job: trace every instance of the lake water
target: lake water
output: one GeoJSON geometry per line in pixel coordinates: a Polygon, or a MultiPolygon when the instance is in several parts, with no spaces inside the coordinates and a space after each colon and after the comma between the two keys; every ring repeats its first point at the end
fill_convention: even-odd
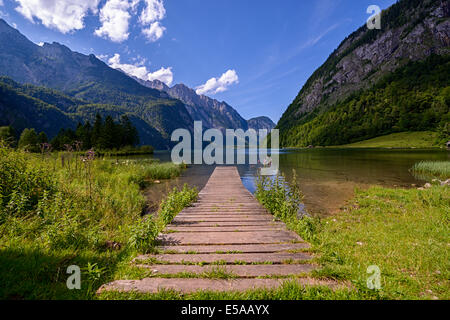
{"type": "MultiPolygon", "coordinates": [[[[446,150],[428,150],[410,149],[406,150],[380,149],[304,149],[300,150],[280,150],[280,170],[288,180],[292,180],[292,170],[295,169],[297,173],[297,182],[305,197],[305,207],[310,214],[323,216],[334,213],[353,197],[355,188],[367,188],[372,185],[408,188],[423,185],[426,181],[414,176],[410,171],[411,167],[417,162],[425,160],[432,160],[437,161],[450,160],[450,152],[446,150]]],[[[164,181],[160,184],[151,186],[147,191],[147,196],[155,205],[175,186],[179,187],[186,183],[199,189],[203,188],[214,169],[214,166],[200,165],[192,165],[178,178],[171,181],[164,181]]],[[[244,186],[253,193],[255,189],[255,178],[258,169],[256,166],[240,165],[238,167],[244,186]]],[[[170,161],[170,153],[156,153],[152,156],[163,161],[170,161]]]]}

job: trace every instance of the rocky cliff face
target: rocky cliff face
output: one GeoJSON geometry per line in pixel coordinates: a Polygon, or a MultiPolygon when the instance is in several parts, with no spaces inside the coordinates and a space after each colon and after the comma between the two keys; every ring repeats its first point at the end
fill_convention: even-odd
{"type": "Polygon", "coordinates": [[[294,101],[284,114],[278,125],[282,129],[291,127],[299,123],[311,113],[317,109],[324,110],[329,106],[345,98],[357,90],[369,87],[382,77],[411,61],[423,60],[432,54],[444,55],[450,53],[450,22],[449,17],[450,5],[448,0],[402,0],[382,13],[382,30],[369,30],[365,25],[347,38],[341,44],[330,56],[326,62],[311,76],[294,101]]]}
{"type": "Polygon", "coordinates": [[[94,86],[103,90],[119,90],[124,93],[145,96],[150,99],[168,99],[167,95],[157,90],[152,90],[141,85],[123,73],[108,66],[93,55],[86,55],[72,51],[67,47],[56,42],[49,43],[39,46],[30,41],[17,30],[8,25],[4,20],[0,19],[0,75],[7,76],[21,83],[28,83],[68,92],[75,91],[80,94],[94,86]]]}

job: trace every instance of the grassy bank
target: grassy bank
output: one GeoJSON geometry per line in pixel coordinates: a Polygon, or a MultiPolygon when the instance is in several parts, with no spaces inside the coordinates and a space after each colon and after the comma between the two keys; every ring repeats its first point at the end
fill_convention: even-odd
{"type": "Polygon", "coordinates": [[[367,291],[366,282],[368,277],[367,268],[372,265],[378,266],[381,272],[381,290],[377,291],[380,298],[397,299],[450,299],[449,266],[450,220],[450,200],[448,187],[436,186],[427,190],[414,190],[390,189],[374,187],[367,191],[359,191],[353,203],[340,214],[322,221],[313,250],[319,254],[318,260],[323,266],[323,270],[317,273],[321,276],[350,280],[355,284],[358,291],[363,293],[367,291]]]}
{"type": "Polygon", "coordinates": [[[97,159],[93,153],[86,154],[83,158],[67,153],[63,158],[54,154],[40,155],[0,148],[0,275],[2,282],[0,289],[0,299],[91,299],[100,285],[112,279],[122,263],[128,262],[134,255],[152,250],[156,236],[181,208],[195,199],[197,192],[186,187],[180,191],[174,190],[161,204],[157,215],[153,217],[143,217],[146,211],[146,202],[141,189],[153,180],[171,178],[180,174],[182,167],[171,164],[161,164],[150,161],[113,161],[106,159],[97,159]],[[66,270],[69,265],[78,265],[82,271],[81,290],[68,290],[66,286],[67,275],[66,270]]]}
{"type": "Polygon", "coordinates": [[[427,176],[431,178],[446,179],[450,179],[450,161],[425,161],[415,164],[412,170],[415,174],[423,176],[427,176]]]}
{"type": "Polygon", "coordinates": [[[109,150],[97,150],[97,154],[101,156],[124,156],[145,155],[149,155],[154,154],[154,150],[153,147],[149,146],[141,146],[139,147],[126,147],[116,150],[117,149],[109,150]]]}
{"type": "MultiPolygon", "coordinates": [[[[281,180],[271,181],[263,178],[258,185],[257,198],[278,218],[286,222],[287,226],[312,243],[311,252],[315,254],[314,260],[321,265],[322,269],[314,273],[314,277],[320,277],[351,281],[355,288],[346,298],[356,297],[360,299],[450,299],[449,267],[450,219],[450,199],[448,186],[435,186],[426,190],[409,190],[374,187],[366,191],[357,191],[355,198],[342,212],[334,216],[321,220],[305,217],[299,219],[295,205],[300,197],[295,185],[285,185],[281,180]],[[367,280],[371,274],[367,273],[369,266],[377,266],[381,272],[381,290],[370,290],[367,286],[367,280]]],[[[330,294],[324,298],[342,298],[342,291],[335,294],[330,294]]]]}
{"type": "Polygon", "coordinates": [[[437,143],[438,137],[438,133],[430,131],[422,131],[420,132],[407,132],[395,133],[379,137],[372,139],[350,144],[340,146],[338,147],[351,148],[422,148],[445,147],[437,143]]]}

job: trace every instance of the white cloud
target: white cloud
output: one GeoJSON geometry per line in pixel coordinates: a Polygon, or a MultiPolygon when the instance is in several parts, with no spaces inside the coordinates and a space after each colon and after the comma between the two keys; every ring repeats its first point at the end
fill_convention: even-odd
{"type": "Polygon", "coordinates": [[[108,60],[109,56],[107,55],[99,54],[94,55],[100,60],[107,62],[106,61],[108,60]]]}
{"type": "Polygon", "coordinates": [[[239,79],[237,74],[235,70],[229,70],[223,74],[220,78],[212,78],[208,80],[205,84],[196,87],[196,93],[200,95],[211,94],[216,94],[222,92],[227,91],[231,85],[239,83],[239,79]]]}
{"type": "Polygon", "coordinates": [[[3,0],[0,0],[0,6],[1,6],[5,5],[3,4],[3,0]]]}
{"type": "Polygon", "coordinates": [[[164,19],[166,15],[166,11],[164,5],[163,0],[145,0],[146,6],[141,13],[140,18],[140,22],[143,27],[142,32],[150,41],[154,42],[161,38],[165,32],[166,28],[161,25],[160,21],[164,19]]]}
{"type": "Polygon", "coordinates": [[[145,36],[146,34],[147,39],[148,39],[152,42],[154,42],[161,38],[166,28],[161,25],[159,21],[155,22],[150,25],[150,28],[144,29],[142,31],[145,36]]]}
{"type": "Polygon", "coordinates": [[[145,1],[147,5],[142,12],[140,18],[141,23],[145,24],[146,25],[150,24],[153,22],[165,19],[166,11],[162,0],[145,0],[145,1]]]}
{"type": "Polygon", "coordinates": [[[40,42],[39,41],[38,46],[42,46],[40,47],[44,46],[44,42],[40,42]]]}
{"type": "Polygon", "coordinates": [[[149,81],[158,80],[159,80],[165,83],[166,85],[171,86],[173,82],[173,74],[172,69],[171,67],[165,68],[163,67],[158,70],[152,73],[149,73],[147,76],[149,81]]]}
{"type": "Polygon", "coordinates": [[[114,42],[122,42],[128,39],[129,34],[128,32],[130,15],[129,11],[134,4],[129,2],[128,0],[108,0],[104,6],[100,11],[99,18],[102,25],[99,29],[95,30],[95,34],[100,37],[106,37],[110,39],[114,42]]]}
{"type": "Polygon", "coordinates": [[[67,33],[74,30],[79,30],[84,28],[84,19],[90,10],[95,14],[98,12],[98,6],[99,0],[67,0],[63,1],[59,0],[16,0],[19,4],[16,10],[29,20],[34,22],[34,18],[40,19],[46,27],[56,29],[63,33],[67,33]]]}
{"type": "MultiPolygon", "coordinates": [[[[84,19],[91,11],[94,15],[98,15],[101,25],[94,33],[96,36],[107,38],[114,42],[123,42],[129,38],[130,19],[135,15],[139,15],[139,21],[142,32],[150,42],[154,42],[160,39],[164,35],[166,28],[160,23],[166,16],[166,11],[163,0],[106,0],[100,11],[98,7],[101,0],[14,0],[19,4],[15,10],[32,22],[39,19],[45,27],[56,29],[65,34],[72,31],[84,29],[84,19]],[[138,13],[138,4],[144,3],[142,10],[138,13]]],[[[3,6],[3,0],[0,0],[0,6],[3,6]]]]}
{"type": "Polygon", "coordinates": [[[113,57],[108,60],[109,66],[115,69],[119,69],[132,76],[134,76],[142,80],[147,80],[151,81],[155,80],[159,80],[165,83],[166,85],[171,86],[173,79],[173,73],[171,67],[166,68],[162,67],[162,68],[154,72],[150,72],[147,67],[141,64],[122,64],[120,60],[120,55],[116,53],[113,57]]]}

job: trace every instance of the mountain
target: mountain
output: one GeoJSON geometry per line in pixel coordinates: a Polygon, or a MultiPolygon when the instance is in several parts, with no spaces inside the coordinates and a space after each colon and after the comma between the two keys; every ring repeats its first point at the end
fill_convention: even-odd
{"type": "Polygon", "coordinates": [[[247,121],[232,107],[225,102],[221,102],[204,95],[199,95],[192,89],[183,84],[178,84],[172,87],[169,87],[159,80],[145,81],[135,78],[140,83],[148,87],[166,92],[170,97],[181,100],[185,105],[192,118],[197,121],[202,121],[204,128],[216,128],[221,130],[230,129],[242,129],[246,130],[250,128],[257,130],[264,129],[271,130],[276,126],[269,117],[261,117],[253,118],[247,121]]]}
{"type": "Polygon", "coordinates": [[[193,121],[184,104],[177,100],[169,97],[167,93],[144,86],[123,73],[108,66],[93,55],[85,55],[72,51],[64,45],[55,43],[39,46],[30,41],[17,30],[8,25],[4,20],[0,19],[0,75],[9,77],[20,83],[27,83],[37,86],[43,86],[57,90],[65,95],[94,104],[105,104],[117,107],[116,112],[130,112],[159,132],[161,137],[166,142],[148,140],[147,138],[141,139],[142,143],[155,145],[162,144],[169,146],[169,139],[172,131],[179,128],[193,129],[193,121]]]}
{"type": "Polygon", "coordinates": [[[284,113],[277,126],[280,130],[281,146],[334,145],[354,142],[394,132],[446,128],[449,121],[448,115],[449,71],[450,38],[449,1],[433,0],[401,0],[381,13],[382,30],[370,30],[364,25],[345,39],[320,68],[316,70],[284,113]]]}
{"type": "Polygon", "coordinates": [[[199,95],[192,89],[183,84],[178,84],[170,88],[159,80],[149,81],[137,80],[142,84],[148,87],[163,91],[169,94],[170,97],[178,99],[184,103],[191,117],[196,121],[203,121],[203,128],[215,128],[220,130],[231,129],[242,129],[247,130],[248,126],[247,121],[233,108],[225,102],[220,102],[217,100],[203,95],[199,95]]]}
{"type": "Polygon", "coordinates": [[[267,129],[269,133],[276,125],[270,118],[263,116],[259,117],[258,117],[247,120],[248,126],[251,129],[259,130],[260,129],[267,129]]]}
{"type": "Polygon", "coordinates": [[[96,88],[100,88],[118,91],[125,94],[141,96],[154,100],[169,98],[164,93],[141,86],[135,81],[118,70],[112,69],[93,55],[85,55],[72,51],[65,46],[55,42],[51,44],[45,43],[41,46],[35,44],[29,40],[18,31],[7,24],[4,20],[0,19],[0,69],[3,75],[8,76],[21,83],[27,83],[44,86],[66,92],[76,92],[77,96],[81,98],[93,95],[96,100],[100,98],[91,91],[96,88]]]}

